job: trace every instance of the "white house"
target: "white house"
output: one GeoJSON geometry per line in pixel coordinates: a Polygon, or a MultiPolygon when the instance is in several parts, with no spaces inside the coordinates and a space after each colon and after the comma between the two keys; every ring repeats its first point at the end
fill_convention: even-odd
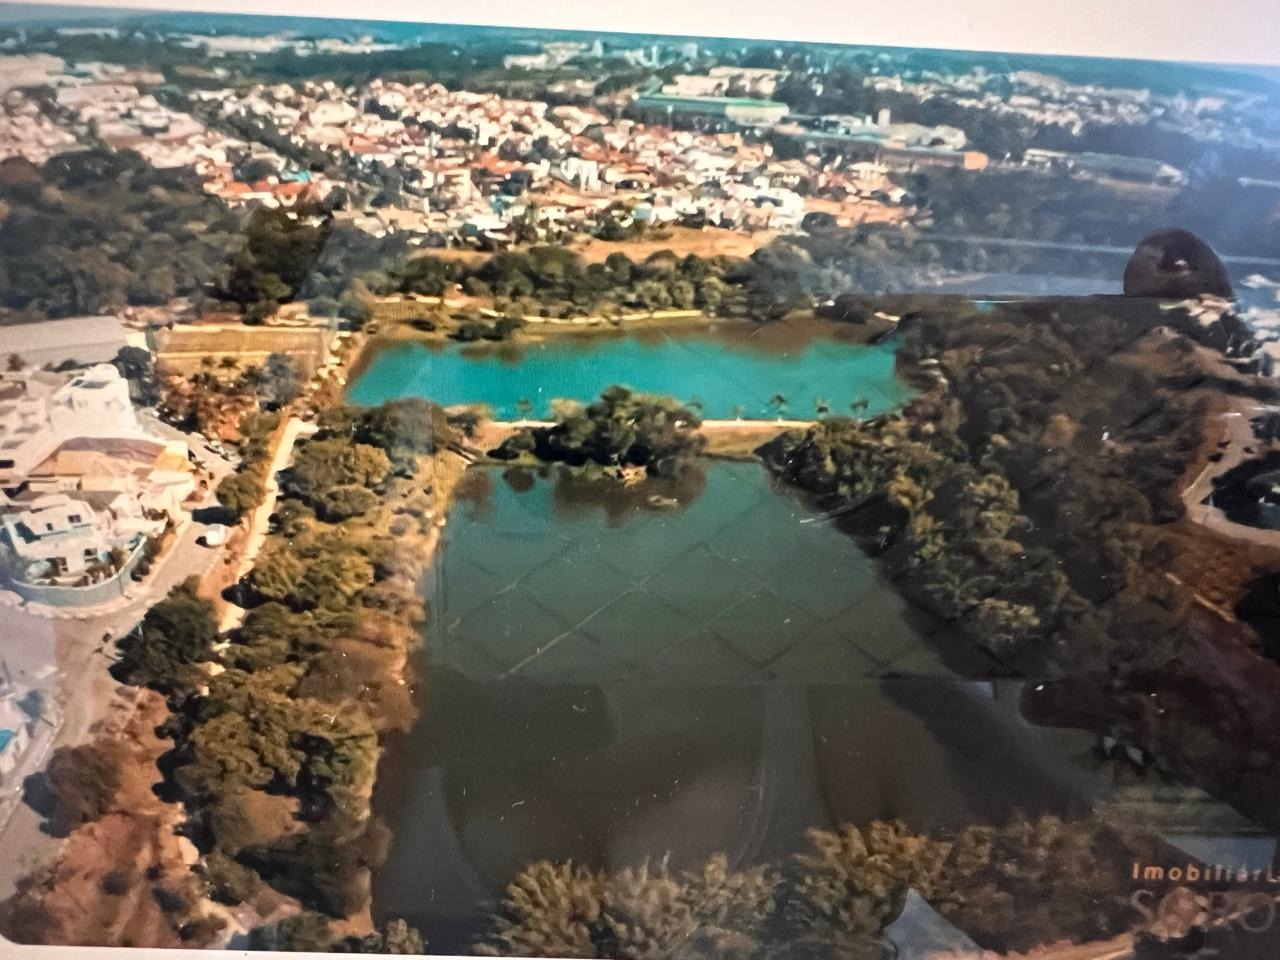
{"type": "Polygon", "coordinates": [[[90,566],[106,559],[115,547],[131,550],[144,537],[160,534],[165,526],[165,518],[148,516],[138,500],[123,492],[106,491],[99,493],[47,493],[13,504],[14,509],[0,517],[7,538],[17,556],[28,564],[28,578],[57,578],[84,573],[90,566]]]}
{"type": "Polygon", "coordinates": [[[78,437],[144,437],[129,396],[128,383],[115,367],[109,364],[98,365],[69,375],[22,371],[0,374],[0,487],[11,487],[21,482],[32,469],[66,441],[78,437]]]}

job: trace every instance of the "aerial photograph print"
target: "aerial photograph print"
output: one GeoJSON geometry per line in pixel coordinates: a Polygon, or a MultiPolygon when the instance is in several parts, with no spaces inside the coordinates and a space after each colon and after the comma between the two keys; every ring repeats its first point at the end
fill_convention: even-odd
{"type": "Polygon", "coordinates": [[[91,947],[663,960],[1274,960],[1280,941],[1280,67],[496,26],[0,4],[0,958],[55,945],[92,960],[91,947]]]}

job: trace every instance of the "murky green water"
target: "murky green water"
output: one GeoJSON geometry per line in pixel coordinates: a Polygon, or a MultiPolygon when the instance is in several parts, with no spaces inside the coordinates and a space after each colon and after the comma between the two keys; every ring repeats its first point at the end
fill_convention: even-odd
{"type": "Polygon", "coordinates": [[[450,516],[437,569],[426,583],[433,614],[421,663],[420,722],[385,758],[376,801],[396,836],[390,861],[375,875],[376,914],[405,917],[422,929],[435,951],[463,950],[482,925],[487,907],[521,866],[542,857],[618,867],[669,854],[678,866],[724,851],[736,865],[785,856],[802,846],[805,828],[900,815],[923,828],[1005,818],[1014,812],[1080,809],[1099,784],[1065,757],[1086,751],[1088,736],[1032,729],[1017,715],[1018,686],[964,682],[950,675],[933,649],[937,625],[907,605],[850,539],[752,463],[707,462],[700,471],[662,488],[680,507],[651,509],[648,494],[585,482],[559,470],[473,469],[450,516]]]}
{"type": "Polygon", "coordinates": [[[434,662],[445,662],[474,679],[521,679],[579,683],[709,684],[772,681],[839,683],[887,672],[941,670],[924,637],[933,625],[880,580],[877,568],[856,543],[771,479],[757,463],[710,462],[678,481],[624,494],[613,481],[586,482],[563,468],[548,469],[544,478],[524,470],[474,469],[465,482],[465,499],[451,512],[430,600],[435,613],[431,642],[434,662]],[[647,502],[655,494],[677,505],[656,509],[647,502]]]}

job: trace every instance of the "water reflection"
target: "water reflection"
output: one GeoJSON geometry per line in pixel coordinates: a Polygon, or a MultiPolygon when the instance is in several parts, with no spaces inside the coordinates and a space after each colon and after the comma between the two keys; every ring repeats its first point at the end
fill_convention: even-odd
{"type": "MultiPolygon", "coordinates": [[[[475,344],[388,342],[374,348],[346,391],[355,404],[372,405],[407,396],[423,396],[445,405],[486,403],[499,419],[548,415],[553,399],[567,398],[589,403],[610,385],[625,384],[638,391],[672,395],[685,402],[697,395],[706,418],[813,417],[819,408],[845,413],[853,405],[872,413],[895,409],[911,398],[913,389],[895,377],[895,356],[892,342],[866,343],[870,326],[803,317],[770,325],[731,321],[681,328],[639,328],[623,334],[609,330],[578,335],[566,333],[514,342],[475,344]]],[[[881,334],[888,321],[877,321],[881,334]]]]}
{"type": "Polygon", "coordinates": [[[721,851],[735,867],[784,858],[803,847],[805,829],[901,816],[917,831],[957,830],[974,823],[1003,823],[1015,814],[1080,814],[1110,790],[1110,773],[1087,760],[1093,738],[1085,733],[1036,729],[1019,718],[1019,684],[964,683],[935,677],[814,687],[781,685],[663,687],[535,685],[496,681],[477,683],[452,670],[430,665],[418,697],[425,710],[419,735],[402,743],[385,765],[376,803],[398,837],[391,859],[378,875],[375,901],[379,914],[404,917],[433,933],[433,950],[462,949],[482,925],[487,905],[523,865],[542,857],[613,869],[669,855],[672,867],[690,867],[721,851]]]}
{"type": "Polygon", "coordinates": [[[690,464],[673,477],[647,476],[640,482],[624,485],[619,483],[616,477],[596,472],[557,467],[552,472],[554,485],[551,497],[553,509],[558,517],[577,516],[589,511],[602,511],[609,527],[619,527],[639,511],[662,512],[673,518],[681,517],[706,489],[707,479],[705,470],[697,464],[690,464]]]}

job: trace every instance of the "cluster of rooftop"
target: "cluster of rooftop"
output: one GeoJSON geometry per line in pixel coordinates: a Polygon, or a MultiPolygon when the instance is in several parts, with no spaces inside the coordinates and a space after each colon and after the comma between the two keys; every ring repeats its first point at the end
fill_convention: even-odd
{"type": "Polygon", "coordinates": [[[870,76],[865,83],[878,93],[904,94],[919,102],[942,100],[956,107],[1016,117],[1042,127],[1058,127],[1077,135],[1087,126],[1142,126],[1150,123],[1185,133],[1200,140],[1248,146],[1280,147],[1280,138],[1260,134],[1251,120],[1266,110],[1266,98],[1263,94],[1229,90],[1194,96],[1182,92],[1163,94],[1151,90],[1107,86],[1094,83],[1074,83],[1050,74],[1026,70],[997,75],[979,66],[960,74],[925,70],[910,78],[901,74],[870,76]]]}
{"type": "Polygon", "coordinates": [[[16,370],[0,374],[0,525],[16,561],[8,576],[16,580],[70,585],[110,577],[146,538],[160,535],[168,525],[183,523],[185,502],[196,493],[196,482],[184,441],[152,439],[142,428],[130,399],[128,383],[113,365],[99,364],[62,374],[44,370],[16,370]]]}
{"type": "MultiPolygon", "coordinates": [[[[379,202],[346,213],[360,227],[374,233],[403,230],[449,242],[468,236],[498,243],[514,234],[514,224],[537,231],[591,231],[604,220],[693,221],[744,230],[797,228],[805,213],[819,208],[849,222],[893,218],[906,194],[892,191],[887,171],[826,162],[817,154],[784,161],[750,135],[750,127],[767,118],[733,114],[745,101],[734,98],[685,98],[700,116],[720,110],[729,122],[714,130],[681,129],[583,105],[547,103],[448,89],[438,84],[405,84],[378,80],[354,89],[330,83],[259,85],[239,96],[229,89],[202,93],[223,117],[248,116],[269,122],[277,133],[336,157],[354,180],[379,184],[379,202]]],[[[222,183],[214,188],[225,197],[243,188],[222,183]]],[[[775,103],[771,120],[781,118],[787,108],[775,103]]]]}

